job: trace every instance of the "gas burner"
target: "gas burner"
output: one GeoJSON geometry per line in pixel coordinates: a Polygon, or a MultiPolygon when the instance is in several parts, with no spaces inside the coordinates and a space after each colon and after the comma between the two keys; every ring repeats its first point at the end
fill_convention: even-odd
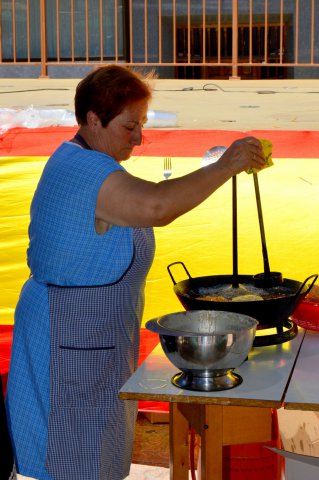
{"type": "Polygon", "coordinates": [[[275,327],[268,327],[264,328],[262,327],[257,329],[255,338],[253,344],[254,347],[266,346],[273,345],[277,345],[293,339],[297,335],[298,331],[298,327],[296,323],[289,319],[287,319],[282,322],[282,324],[275,327]],[[266,335],[258,335],[258,333],[263,332],[270,329],[276,329],[278,333],[274,333],[266,335]]]}

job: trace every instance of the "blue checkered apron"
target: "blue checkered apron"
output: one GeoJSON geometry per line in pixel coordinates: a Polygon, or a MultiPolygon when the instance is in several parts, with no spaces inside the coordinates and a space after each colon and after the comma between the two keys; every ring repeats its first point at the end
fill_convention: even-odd
{"type": "Polygon", "coordinates": [[[47,469],[55,480],[121,480],[129,474],[134,436],[134,428],[138,403],[119,400],[117,393],[136,368],[138,360],[140,323],[144,304],[144,297],[143,293],[146,274],[153,258],[153,236],[152,229],[136,229],[134,233],[135,253],[132,265],[120,281],[111,285],[96,287],[69,287],[49,286],[49,299],[51,334],[51,384],[49,428],[47,459],[47,469]]]}
{"type": "Polygon", "coordinates": [[[138,366],[140,324],[144,305],[144,293],[145,279],[153,259],[154,251],[154,237],[152,229],[134,229],[134,258],[129,268],[118,282],[104,286],[68,287],[41,284],[31,278],[24,286],[18,306],[13,346],[14,352],[8,388],[8,408],[10,429],[15,441],[15,456],[18,473],[43,480],[123,480],[129,473],[132,453],[137,406],[136,402],[119,400],[117,392],[138,366]]]}

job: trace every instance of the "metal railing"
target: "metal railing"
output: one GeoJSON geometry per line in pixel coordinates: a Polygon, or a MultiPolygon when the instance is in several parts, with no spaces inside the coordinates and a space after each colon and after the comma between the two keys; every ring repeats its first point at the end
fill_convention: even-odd
{"type": "Polygon", "coordinates": [[[252,68],[256,75],[262,76],[262,70],[282,67],[292,67],[291,76],[299,66],[309,75],[312,67],[319,67],[319,54],[318,15],[314,0],[303,2],[297,0],[218,0],[214,2],[183,0],[136,1],[130,0],[32,0],[0,0],[0,66],[38,66],[42,77],[47,77],[49,68],[55,66],[93,66],[111,62],[129,65],[166,68],[164,75],[173,78],[183,75],[182,71],[199,68],[199,76],[214,75],[226,68],[232,78],[240,77],[246,66],[252,68]]]}

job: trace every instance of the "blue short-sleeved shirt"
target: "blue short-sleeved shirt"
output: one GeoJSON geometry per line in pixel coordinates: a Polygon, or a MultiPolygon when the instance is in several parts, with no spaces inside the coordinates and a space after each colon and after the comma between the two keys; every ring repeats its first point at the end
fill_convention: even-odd
{"type": "Polygon", "coordinates": [[[101,285],[117,281],[124,273],[131,263],[133,254],[133,228],[114,226],[102,236],[95,232],[95,208],[97,196],[102,183],[109,174],[124,169],[120,164],[110,157],[102,153],[91,150],[87,150],[72,142],[64,142],[47,162],[33,199],[31,207],[31,222],[29,228],[28,264],[34,279],[41,282],[67,286],[101,285]],[[105,258],[108,258],[108,267],[105,269],[105,258]]]}

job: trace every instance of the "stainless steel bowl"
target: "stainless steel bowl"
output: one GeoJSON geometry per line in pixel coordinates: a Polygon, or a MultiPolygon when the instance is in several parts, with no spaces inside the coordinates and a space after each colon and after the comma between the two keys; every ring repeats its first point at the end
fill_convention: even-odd
{"type": "Polygon", "coordinates": [[[159,334],[161,345],[167,357],[181,372],[174,376],[172,380],[173,384],[184,389],[207,391],[223,390],[234,387],[242,382],[242,378],[232,371],[243,363],[252,347],[256,332],[258,321],[246,315],[232,312],[203,310],[187,311],[173,313],[150,320],[146,324],[146,328],[159,334]]]}

